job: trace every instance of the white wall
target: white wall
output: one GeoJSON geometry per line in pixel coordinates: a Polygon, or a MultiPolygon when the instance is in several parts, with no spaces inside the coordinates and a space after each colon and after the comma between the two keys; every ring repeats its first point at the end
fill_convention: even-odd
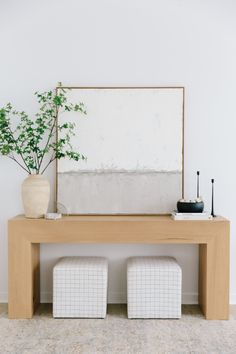
{"type": "MultiPolygon", "coordinates": [[[[1,45],[0,66],[0,106],[11,100],[19,108],[33,112],[35,108],[32,93],[37,90],[52,89],[58,81],[62,81],[64,85],[117,86],[185,85],[186,90],[185,175],[186,197],[195,196],[195,171],[199,169],[202,175],[202,193],[208,208],[210,197],[210,178],[216,178],[216,212],[232,219],[231,246],[231,303],[236,303],[236,216],[234,211],[236,194],[235,183],[236,166],[234,154],[236,150],[235,136],[236,130],[236,91],[235,87],[236,77],[236,2],[232,0],[97,0],[50,0],[32,1],[2,0],[0,4],[0,41],[1,45]]],[[[133,254],[168,254],[176,256],[184,271],[184,285],[185,301],[196,301],[198,252],[196,246],[158,246],[86,245],[82,246],[56,245],[43,245],[41,249],[42,269],[42,289],[44,300],[50,296],[51,282],[50,269],[60,255],[81,254],[96,254],[107,255],[111,260],[111,273],[110,293],[113,301],[121,301],[125,282],[122,271],[124,267],[124,258],[133,254]]],[[[7,219],[22,212],[20,197],[20,186],[25,175],[10,161],[0,157],[0,301],[7,300],[7,219]]],[[[53,167],[48,172],[52,186],[55,177],[53,167]]]]}

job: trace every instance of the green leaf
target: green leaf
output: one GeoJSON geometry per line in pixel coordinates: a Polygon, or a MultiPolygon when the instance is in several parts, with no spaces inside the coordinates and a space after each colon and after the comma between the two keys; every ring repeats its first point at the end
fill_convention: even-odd
{"type": "Polygon", "coordinates": [[[51,91],[41,93],[35,92],[36,98],[39,104],[39,110],[33,119],[29,118],[28,114],[24,111],[18,111],[9,103],[0,109],[0,154],[11,157],[17,162],[15,158],[12,157],[14,153],[18,156],[21,167],[30,173],[35,170],[38,174],[42,168],[43,161],[47,154],[50,154],[50,162],[56,158],[58,159],[67,157],[76,161],[87,159],[83,155],[78,152],[72,150],[71,139],[74,134],[75,123],[70,122],[66,122],[61,125],[56,126],[57,112],[61,110],[68,112],[72,111],[87,114],[83,103],[77,103],[67,102],[66,94],[68,90],[60,89],[57,94],[51,91]],[[60,132],[58,141],[54,141],[58,132],[60,132]]]}

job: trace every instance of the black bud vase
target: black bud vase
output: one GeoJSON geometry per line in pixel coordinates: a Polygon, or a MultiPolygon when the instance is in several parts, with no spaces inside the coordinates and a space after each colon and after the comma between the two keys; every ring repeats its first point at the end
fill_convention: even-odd
{"type": "Polygon", "coordinates": [[[200,186],[199,179],[200,175],[200,171],[197,171],[197,198],[193,200],[186,200],[182,199],[177,202],[177,208],[178,212],[183,213],[202,213],[204,209],[204,204],[203,200],[199,197],[200,193],[199,192],[200,188],[198,187],[200,186]]]}
{"type": "Polygon", "coordinates": [[[177,208],[178,212],[183,213],[202,213],[204,209],[204,202],[202,201],[183,201],[181,200],[177,202],[177,208]]]}

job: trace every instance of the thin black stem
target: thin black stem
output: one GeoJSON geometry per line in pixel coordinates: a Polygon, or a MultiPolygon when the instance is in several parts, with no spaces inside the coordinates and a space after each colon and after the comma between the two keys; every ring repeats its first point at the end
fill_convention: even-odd
{"type": "Polygon", "coordinates": [[[197,171],[197,198],[199,198],[199,177],[200,173],[201,172],[197,171]]]}
{"type": "Polygon", "coordinates": [[[212,217],[215,217],[214,210],[214,179],[211,180],[212,186],[212,201],[211,205],[212,203],[211,208],[211,213],[212,217]]]}
{"type": "Polygon", "coordinates": [[[50,159],[48,163],[47,163],[45,167],[41,173],[42,175],[44,173],[47,168],[56,158],[57,157],[54,157],[50,159]]]}
{"type": "Polygon", "coordinates": [[[45,152],[47,148],[51,138],[53,137],[51,135],[52,133],[56,123],[58,111],[58,109],[56,106],[56,115],[54,117],[54,121],[51,129],[50,130],[46,144],[44,150],[44,152],[41,159],[39,163],[39,167],[38,170],[40,170],[45,154],[45,152]]]}
{"type": "Polygon", "coordinates": [[[33,170],[34,168],[36,175],[38,173],[37,160],[36,154],[34,152],[34,157],[32,157],[34,161],[34,167],[33,170]]]}
{"type": "MultiPolygon", "coordinates": [[[[14,135],[9,125],[8,128],[12,137],[12,138],[14,141],[16,147],[18,151],[17,152],[21,157],[23,161],[25,166],[26,166],[26,169],[24,168],[26,170],[27,170],[28,173],[31,174],[31,170],[29,168],[24,158],[22,152],[21,154],[21,150],[17,143],[17,141],[14,137],[14,135]]],[[[16,161],[15,158],[14,160],[16,161]]],[[[22,168],[22,165],[21,166],[22,168]]]]}
{"type": "Polygon", "coordinates": [[[31,174],[31,171],[28,170],[14,158],[14,156],[7,155],[9,156],[6,156],[14,161],[23,169],[28,173],[31,174]]]}
{"type": "Polygon", "coordinates": [[[39,163],[38,154],[39,153],[35,152],[36,164],[37,168],[36,169],[37,173],[39,173],[39,163]]]}

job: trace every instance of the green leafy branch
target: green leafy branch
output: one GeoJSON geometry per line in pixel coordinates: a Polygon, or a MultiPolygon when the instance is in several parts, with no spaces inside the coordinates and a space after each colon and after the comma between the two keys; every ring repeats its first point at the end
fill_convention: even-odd
{"type": "Polygon", "coordinates": [[[10,103],[0,109],[0,154],[6,156],[15,162],[29,174],[36,173],[34,174],[44,173],[47,168],[55,159],[59,159],[67,157],[75,161],[84,160],[85,156],[73,150],[70,142],[74,132],[75,124],[70,122],[59,125],[57,119],[59,111],[64,112],[75,112],[87,114],[83,103],[74,103],[68,102],[65,89],[59,88],[56,93],[52,91],[40,93],[36,91],[35,95],[39,104],[39,110],[34,119],[30,119],[28,115],[25,111],[15,111],[10,103]],[[49,160],[45,162],[47,154],[50,154],[49,160]]]}

